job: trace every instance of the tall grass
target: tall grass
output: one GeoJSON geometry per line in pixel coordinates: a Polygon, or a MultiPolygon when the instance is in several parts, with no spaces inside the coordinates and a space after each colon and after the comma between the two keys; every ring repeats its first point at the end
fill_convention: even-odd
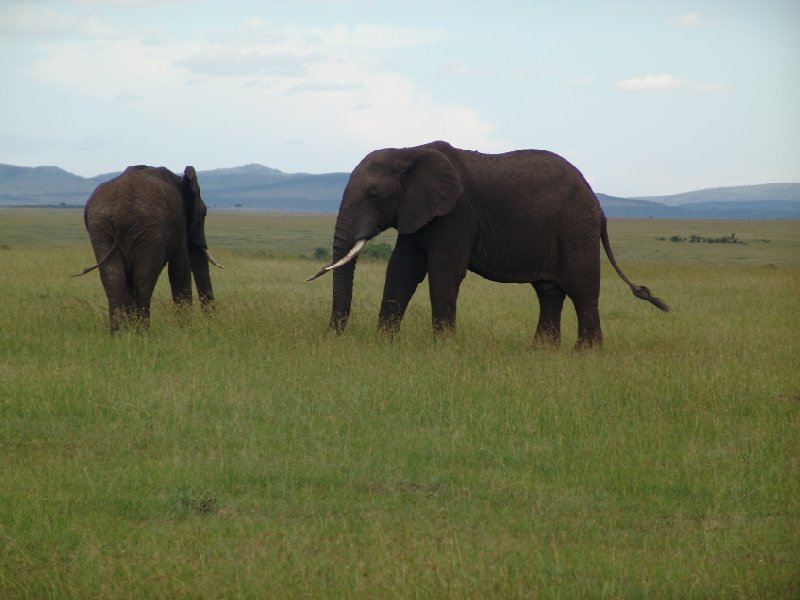
{"type": "MultiPolygon", "coordinates": [[[[384,264],[362,260],[357,268],[353,320],[343,337],[326,335],[331,280],[303,282],[318,267],[288,242],[277,258],[251,251],[258,238],[214,252],[227,269],[213,273],[218,309],[209,319],[196,307],[188,323],[174,317],[165,275],[157,289],[150,335],[109,336],[104,295],[97,277],[68,278],[92,258],[87,244],[18,242],[0,252],[0,598],[443,597],[572,597],[791,598],[800,595],[800,452],[800,390],[797,300],[800,270],[789,243],[771,242],[774,256],[736,261],[722,258],[637,260],[637,228],[650,222],[613,222],[625,272],[672,304],[668,316],[635,299],[610,269],[604,273],[601,310],[606,343],[601,352],[572,352],[577,329],[570,304],[565,307],[563,347],[553,350],[532,347],[538,305],[531,286],[498,285],[468,275],[460,296],[457,336],[434,343],[426,288],[421,286],[398,335],[390,341],[375,333],[384,264]]],[[[302,243],[311,253],[326,228],[321,224],[302,243]]],[[[642,248],[660,247],[648,234],[642,248]]],[[[686,233],[670,224],[661,234],[686,233]]]]}

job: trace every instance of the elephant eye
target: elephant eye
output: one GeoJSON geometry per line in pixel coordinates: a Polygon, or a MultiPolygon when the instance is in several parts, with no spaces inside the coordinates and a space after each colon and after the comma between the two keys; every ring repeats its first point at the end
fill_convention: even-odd
{"type": "Polygon", "coordinates": [[[378,192],[375,188],[371,188],[367,193],[368,198],[372,199],[376,199],[378,196],[378,192]]]}

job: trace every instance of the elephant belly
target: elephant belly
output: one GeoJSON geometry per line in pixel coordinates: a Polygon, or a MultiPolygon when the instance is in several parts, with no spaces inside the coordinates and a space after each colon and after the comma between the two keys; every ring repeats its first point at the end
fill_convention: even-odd
{"type": "Polygon", "coordinates": [[[529,283],[539,280],[551,280],[555,278],[558,252],[556,236],[519,236],[509,235],[503,240],[489,244],[478,242],[472,255],[468,266],[469,270],[489,280],[505,283],[529,283]]]}

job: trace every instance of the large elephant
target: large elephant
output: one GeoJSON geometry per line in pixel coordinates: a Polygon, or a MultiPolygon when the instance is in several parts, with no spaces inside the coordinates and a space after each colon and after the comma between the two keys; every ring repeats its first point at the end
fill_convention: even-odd
{"type": "Polygon", "coordinates": [[[500,154],[487,154],[459,149],[440,141],[416,147],[378,150],[367,155],[353,171],[344,192],[335,227],[332,262],[308,280],[334,269],[331,329],[342,333],[350,314],[355,260],[366,241],[392,226],[400,233],[388,265],[378,326],[388,332],[396,331],[417,285],[428,275],[434,333],[455,328],[458,290],[468,269],[492,281],[533,284],[541,309],[534,339],[559,343],[564,297],[570,296],[578,317],[578,347],[601,344],[602,336],[598,307],[600,287],[600,242],[618,275],[629,285],[634,294],[667,312],[668,306],[645,287],[633,284],[618,267],[608,239],[606,220],[596,196],[580,172],[562,157],[547,151],[523,150],[500,154]]]}
{"type": "Polygon", "coordinates": [[[193,274],[202,306],[207,309],[214,300],[208,263],[220,266],[208,253],[204,230],[207,209],[201,197],[195,168],[187,166],[182,177],[163,167],[133,166],[127,168],[122,174],[98,186],[87,201],[84,213],[84,221],[90,237],[97,263],[83,270],[80,276],[97,268],[108,300],[111,333],[117,332],[127,320],[133,320],[145,331],[149,326],[151,297],[158,278],[165,264],[169,263],[168,272],[173,300],[177,304],[190,305],[192,301],[191,279],[193,274]]]}

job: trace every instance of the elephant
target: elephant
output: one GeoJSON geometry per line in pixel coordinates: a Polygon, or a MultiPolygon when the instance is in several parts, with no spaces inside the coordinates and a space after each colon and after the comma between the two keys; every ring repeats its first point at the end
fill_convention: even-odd
{"type": "Polygon", "coordinates": [[[117,333],[128,320],[145,332],[149,327],[151,298],[158,278],[165,264],[169,263],[168,272],[173,301],[180,306],[192,305],[192,274],[202,307],[207,310],[213,306],[214,298],[208,263],[223,268],[208,252],[204,229],[207,208],[202,199],[195,169],[191,166],[186,167],[182,177],[165,168],[140,165],[128,167],[121,175],[99,185],[90,196],[84,209],[84,220],[97,262],[77,275],[83,275],[97,268],[107,297],[111,334],[117,333]]]}
{"type": "Polygon", "coordinates": [[[647,287],[634,284],[618,266],[609,241],[606,218],[595,195],[580,171],[561,156],[545,150],[518,150],[495,155],[458,149],[446,142],[438,141],[416,147],[379,149],[370,153],[353,169],[343,194],[334,230],[333,260],[308,280],[333,270],[333,293],[329,329],[342,334],[350,316],[356,258],[366,242],[388,228],[396,228],[399,234],[387,268],[378,322],[380,331],[396,334],[411,297],[427,274],[435,338],[455,329],[457,295],[468,270],[496,282],[532,284],[541,307],[533,341],[559,345],[561,335],[561,315],[565,296],[570,298],[578,315],[578,349],[603,344],[598,305],[600,289],[600,243],[615,270],[636,296],[667,312],[667,303],[653,296],[647,287]]]}

